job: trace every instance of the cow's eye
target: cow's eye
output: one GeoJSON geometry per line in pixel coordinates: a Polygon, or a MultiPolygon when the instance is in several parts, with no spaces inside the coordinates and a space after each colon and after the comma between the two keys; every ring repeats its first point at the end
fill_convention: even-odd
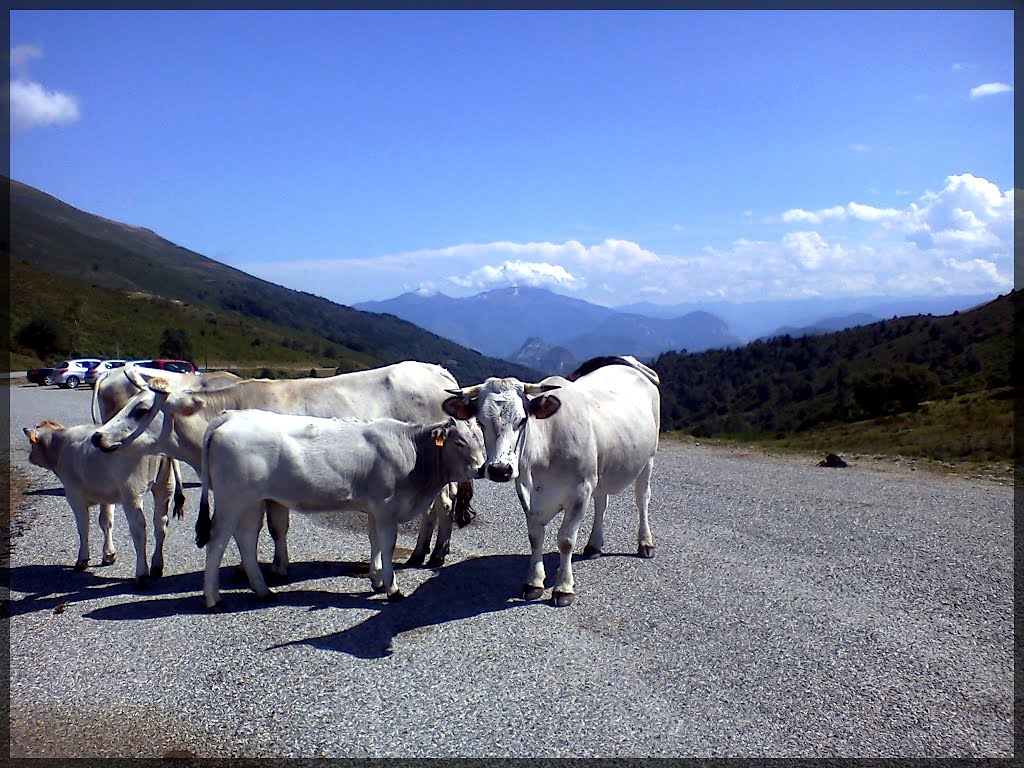
{"type": "Polygon", "coordinates": [[[149,413],[150,408],[146,406],[141,405],[136,407],[134,414],[137,417],[142,417],[149,413]]]}

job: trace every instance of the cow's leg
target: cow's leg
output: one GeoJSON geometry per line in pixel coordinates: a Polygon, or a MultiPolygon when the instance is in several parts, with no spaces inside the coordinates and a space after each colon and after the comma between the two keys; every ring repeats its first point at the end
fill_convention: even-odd
{"type": "Polygon", "coordinates": [[[370,543],[370,556],[368,570],[372,588],[374,592],[381,592],[385,591],[381,575],[382,569],[382,560],[377,527],[374,516],[368,514],[368,535],[370,543]]]}
{"type": "Polygon", "coordinates": [[[639,515],[638,542],[638,556],[645,558],[653,558],[655,547],[654,538],[650,528],[648,511],[651,492],[650,487],[650,482],[653,469],[654,458],[652,456],[635,481],[635,500],[639,515]]]}
{"type": "Polygon", "coordinates": [[[152,487],[154,505],[152,518],[154,530],[155,546],[151,562],[150,575],[153,579],[162,577],[164,569],[164,556],[163,549],[167,531],[172,498],[178,489],[175,477],[172,471],[172,460],[164,459],[161,463],[156,480],[152,487]]]}
{"type": "Polygon", "coordinates": [[[239,512],[225,501],[217,503],[215,513],[212,518],[209,539],[205,545],[206,549],[206,560],[204,576],[204,596],[206,607],[211,610],[217,610],[221,609],[219,586],[220,568],[226,548],[234,533],[239,521],[239,512]]]}
{"type": "Polygon", "coordinates": [[[113,524],[113,504],[101,504],[99,507],[98,522],[103,536],[103,551],[102,566],[113,565],[116,560],[116,549],[114,544],[112,532],[113,524]]]}
{"type": "Polygon", "coordinates": [[[415,547],[404,564],[412,566],[421,565],[425,560],[429,549],[435,526],[435,521],[439,519],[439,513],[440,497],[438,497],[420,518],[420,526],[415,547]]]}
{"type": "Polygon", "coordinates": [[[397,536],[397,523],[393,516],[387,515],[375,515],[378,545],[381,561],[381,569],[380,576],[384,590],[389,600],[401,600],[404,596],[396,586],[393,562],[394,552],[397,536]]]}
{"type": "Polygon", "coordinates": [[[89,506],[84,497],[76,493],[70,493],[65,489],[67,500],[73,512],[79,539],[79,549],[74,569],[78,571],[85,570],[88,564],[90,556],[89,537],[89,506]]]}
{"type": "Polygon", "coordinates": [[[259,536],[262,526],[265,504],[261,503],[244,511],[234,534],[239,551],[243,567],[248,578],[250,586],[259,598],[264,600],[272,599],[272,594],[267,586],[259,566],[257,553],[259,536]]]}
{"type": "Polygon", "coordinates": [[[560,555],[560,563],[552,596],[554,604],[559,607],[569,606],[576,602],[572,564],[572,557],[579,529],[590,501],[590,492],[585,492],[580,494],[570,507],[565,509],[558,534],[558,547],[560,555]]]}
{"type": "Polygon", "coordinates": [[[458,487],[452,484],[447,484],[443,489],[433,504],[431,509],[436,509],[437,535],[433,550],[428,563],[429,567],[440,567],[444,565],[445,559],[449,552],[452,527],[453,496],[450,489],[458,487]]]}
{"type": "Polygon", "coordinates": [[[594,504],[594,520],[592,529],[583,553],[583,559],[593,559],[599,557],[602,553],[604,542],[604,517],[608,501],[608,495],[604,494],[596,494],[593,496],[594,504]]]}
{"type": "Polygon", "coordinates": [[[146,524],[142,496],[135,496],[126,494],[122,500],[122,504],[136,553],[135,588],[145,587],[149,579],[149,569],[146,550],[147,546],[147,537],[146,524]]]}
{"type": "Polygon", "coordinates": [[[526,581],[523,586],[522,599],[527,600],[538,600],[543,593],[546,574],[543,561],[543,550],[546,528],[546,520],[540,517],[535,517],[527,514],[527,519],[528,534],[531,547],[531,554],[526,581]]]}
{"type": "Polygon", "coordinates": [[[287,577],[289,562],[289,556],[287,546],[287,535],[290,524],[290,509],[274,501],[266,501],[266,507],[267,525],[274,543],[274,557],[270,572],[282,579],[287,577]]]}

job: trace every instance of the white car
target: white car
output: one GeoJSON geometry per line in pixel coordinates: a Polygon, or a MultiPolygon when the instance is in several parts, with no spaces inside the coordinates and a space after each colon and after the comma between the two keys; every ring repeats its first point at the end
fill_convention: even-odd
{"type": "Polygon", "coordinates": [[[122,359],[109,359],[101,361],[87,372],[84,378],[84,383],[94,388],[96,380],[103,372],[124,366],[126,361],[122,359]]]}
{"type": "Polygon", "coordinates": [[[52,375],[52,382],[63,388],[75,389],[83,382],[86,374],[91,368],[101,362],[99,358],[83,358],[60,361],[52,375]]]}

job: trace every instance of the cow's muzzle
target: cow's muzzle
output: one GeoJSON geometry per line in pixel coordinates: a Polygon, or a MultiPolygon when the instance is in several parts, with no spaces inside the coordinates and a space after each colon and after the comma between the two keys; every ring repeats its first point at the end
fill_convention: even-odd
{"type": "Polygon", "coordinates": [[[500,482],[507,482],[512,479],[513,470],[511,465],[506,463],[500,463],[496,462],[487,466],[487,476],[491,481],[500,482]]]}
{"type": "Polygon", "coordinates": [[[94,433],[91,439],[92,445],[103,452],[109,453],[115,451],[119,445],[109,445],[104,443],[102,435],[98,433],[94,433]]]}

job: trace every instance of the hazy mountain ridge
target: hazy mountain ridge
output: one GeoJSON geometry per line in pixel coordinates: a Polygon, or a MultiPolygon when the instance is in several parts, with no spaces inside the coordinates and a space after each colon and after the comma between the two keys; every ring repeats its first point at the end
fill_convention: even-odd
{"type": "Polygon", "coordinates": [[[356,307],[367,311],[384,312],[406,319],[441,335],[449,334],[463,344],[487,354],[513,359],[527,339],[538,338],[552,346],[564,346],[578,361],[605,354],[630,354],[647,360],[664,351],[683,349],[694,351],[740,343],[723,321],[705,312],[692,312],[681,317],[666,319],[626,313],[535,287],[511,287],[486,291],[467,298],[455,298],[442,294],[407,293],[389,300],[358,303],[356,307]]]}

